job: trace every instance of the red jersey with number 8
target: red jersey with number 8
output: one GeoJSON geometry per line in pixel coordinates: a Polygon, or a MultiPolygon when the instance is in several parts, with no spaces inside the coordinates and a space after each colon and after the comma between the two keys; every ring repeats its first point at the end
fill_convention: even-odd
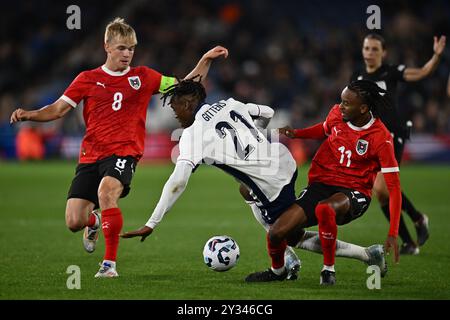
{"type": "Polygon", "coordinates": [[[380,169],[383,173],[399,171],[398,164],[395,158],[392,138],[389,132],[381,121],[376,118],[372,118],[364,127],[357,127],[348,122],[343,121],[342,115],[339,109],[339,105],[335,105],[331,110],[323,124],[325,132],[328,137],[321,145],[313,159],[309,173],[309,183],[318,182],[330,185],[340,186],[356,190],[370,196],[374,181],[380,169]]]}
{"type": "Polygon", "coordinates": [[[144,66],[128,68],[121,72],[114,72],[103,66],[98,68],[80,73],[66,90],[61,98],[74,108],[83,100],[83,115],[86,126],[86,131],[80,148],[79,163],[92,163],[112,155],[123,156],[132,156],[140,159],[144,151],[145,127],[147,108],[152,95],[159,92],[162,75],[156,71],[144,66]]]}

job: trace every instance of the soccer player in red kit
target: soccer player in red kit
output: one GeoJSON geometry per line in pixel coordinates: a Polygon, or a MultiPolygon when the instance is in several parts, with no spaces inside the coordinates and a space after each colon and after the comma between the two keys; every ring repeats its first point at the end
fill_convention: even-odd
{"type": "MultiPolygon", "coordinates": [[[[119,198],[124,197],[129,193],[131,180],[137,164],[144,152],[145,126],[147,108],[152,95],[163,92],[177,81],[174,77],[167,77],[152,69],[144,66],[130,67],[137,41],[134,29],[121,18],[117,18],[106,26],[104,45],[107,56],[105,64],[98,68],[80,73],[57,101],[38,110],[26,111],[20,108],[15,110],[11,116],[11,123],[28,120],[42,122],[50,121],[60,118],[83,101],[83,113],[86,129],[79,155],[79,163],[69,191],[66,207],[66,225],[73,233],[84,228],[83,244],[87,252],[94,252],[100,224],[100,216],[97,209],[101,208],[101,224],[106,246],[104,258],[100,268],[95,277],[117,277],[116,260],[119,242],[119,235],[123,223],[122,214],[118,204],[119,198]]],[[[199,75],[204,79],[209,69],[212,60],[221,56],[227,57],[228,53],[226,48],[218,46],[204,54],[194,69],[185,78],[189,78],[199,75]]]]}
{"type": "Polygon", "coordinates": [[[334,267],[337,230],[337,225],[346,224],[362,215],[367,209],[370,203],[371,191],[378,171],[383,172],[390,194],[390,210],[391,214],[390,227],[385,245],[387,253],[394,247],[395,261],[399,261],[397,238],[401,204],[401,194],[398,165],[394,153],[392,137],[384,125],[376,116],[386,102],[380,94],[385,92],[373,82],[366,80],[360,80],[351,83],[341,94],[341,104],[333,106],[326,121],[305,129],[280,128],[280,132],[291,138],[325,139],[315,155],[310,168],[308,185],[301,193],[295,204],[288,208],[270,227],[268,235],[268,248],[272,261],[272,267],[265,271],[251,274],[245,280],[249,282],[284,280],[286,271],[277,272],[278,266],[282,266],[284,252],[287,244],[295,247],[298,242],[298,235],[302,235],[303,228],[318,225],[324,260],[324,266],[321,272],[320,283],[324,285],[333,285],[336,280],[334,267]]]}

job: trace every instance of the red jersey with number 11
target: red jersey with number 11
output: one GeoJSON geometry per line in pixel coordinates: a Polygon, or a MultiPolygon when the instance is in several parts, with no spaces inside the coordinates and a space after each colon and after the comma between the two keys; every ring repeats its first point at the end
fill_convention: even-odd
{"type": "Polygon", "coordinates": [[[66,90],[61,98],[75,108],[83,100],[84,104],[83,114],[86,127],[86,132],[82,142],[79,158],[79,163],[92,163],[112,155],[141,157],[144,151],[145,125],[147,108],[152,95],[158,93],[162,75],[154,70],[144,66],[128,68],[121,72],[114,72],[103,66],[93,70],[81,72],[66,90]]]}
{"type": "Polygon", "coordinates": [[[392,138],[389,132],[381,121],[376,118],[372,118],[364,127],[357,127],[348,122],[344,122],[338,105],[334,105],[323,124],[325,132],[328,137],[321,145],[313,159],[309,173],[309,183],[320,182],[325,184],[350,188],[371,196],[371,192],[376,175],[380,170],[384,173],[399,171],[398,164],[395,158],[392,138]]]}

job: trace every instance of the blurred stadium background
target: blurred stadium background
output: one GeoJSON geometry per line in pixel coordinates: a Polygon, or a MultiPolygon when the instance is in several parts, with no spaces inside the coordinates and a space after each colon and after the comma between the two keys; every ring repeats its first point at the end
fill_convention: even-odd
{"type": "MultiPolygon", "coordinates": [[[[277,112],[271,128],[288,124],[300,127],[312,124],[324,118],[329,107],[339,101],[340,92],[348,82],[353,70],[363,64],[361,53],[362,38],[370,31],[366,28],[367,8],[371,3],[381,6],[382,32],[387,41],[388,63],[402,63],[414,67],[422,66],[433,54],[433,35],[449,35],[450,2],[446,1],[258,1],[254,0],[238,1],[217,1],[135,0],[125,1],[111,0],[106,4],[93,1],[57,1],[42,0],[5,2],[2,6],[0,53],[0,159],[32,159],[55,158],[76,159],[84,128],[81,112],[83,108],[78,108],[61,120],[44,124],[23,123],[15,126],[9,126],[9,116],[16,107],[39,108],[56,100],[79,72],[96,67],[104,63],[106,57],[102,46],[104,27],[116,16],[124,17],[136,29],[139,42],[132,65],[149,65],[164,74],[184,77],[206,50],[217,44],[225,45],[230,51],[229,59],[214,63],[208,76],[207,87],[210,102],[231,96],[243,101],[271,105],[277,112]],[[66,26],[67,15],[66,8],[71,4],[77,4],[81,10],[81,30],[69,30],[66,26]]],[[[437,70],[431,77],[416,83],[401,84],[399,90],[399,105],[403,112],[403,120],[412,119],[414,126],[411,140],[406,149],[404,160],[440,162],[450,162],[450,100],[446,93],[450,67],[449,60],[450,52],[448,44],[437,70]]],[[[147,127],[148,135],[144,160],[169,160],[173,145],[169,134],[177,125],[169,108],[161,108],[161,101],[156,98],[149,104],[147,127]]],[[[299,164],[312,156],[317,146],[315,142],[297,142],[291,146],[299,164]]]]}

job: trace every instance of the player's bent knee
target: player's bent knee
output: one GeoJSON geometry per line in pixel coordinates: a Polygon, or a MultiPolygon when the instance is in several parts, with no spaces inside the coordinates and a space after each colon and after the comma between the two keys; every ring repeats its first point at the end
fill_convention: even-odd
{"type": "Polygon", "coordinates": [[[272,244],[277,245],[281,243],[283,241],[284,237],[283,233],[280,230],[272,229],[270,230],[269,231],[269,240],[272,244]]]}
{"type": "Polygon", "coordinates": [[[326,203],[320,203],[316,206],[315,210],[315,214],[318,219],[322,219],[327,218],[331,215],[335,215],[334,210],[335,210],[332,205],[333,204],[328,203],[324,202],[326,203]]]}
{"type": "Polygon", "coordinates": [[[76,232],[82,230],[86,225],[87,221],[83,221],[81,213],[76,211],[66,211],[66,225],[71,232],[76,232]]]}
{"type": "Polygon", "coordinates": [[[70,231],[75,232],[77,232],[83,229],[86,226],[80,221],[68,219],[66,219],[66,225],[70,231]]]}
{"type": "Polygon", "coordinates": [[[315,212],[319,225],[326,225],[331,224],[333,220],[334,222],[336,219],[336,213],[331,203],[319,203],[316,207],[315,212]]]}
{"type": "Polygon", "coordinates": [[[117,204],[118,196],[115,196],[115,192],[110,192],[106,191],[102,190],[104,191],[99,191],[98,196],[100,206],[102,209],[106,209],[110,208],[117,207],[117,204]]]}
{"type": "Polygon", "coordinates": [[[69,225],[68,229],[72,232],[75,233],[81,230],[82,230],[82,228],[76,227],[70,227],[69,225]]]}
{"type": "Polygon", "coordinates": [[[124,187],[120,181],[113,177],[107,176],[102,179],[98,191],[98,197],[101,210],[102,209],[107,209],[111,208],[118,207],[118,201],[124,189],[124,187]]]}
{"type": "Polygon", "coordinates": [[[293,247],[297,245],[301,240],[305,234],[306,231],[301,227],[298,227],[291,231],[286,238],[287,239],[287,243],[288,245],[293,247]]]}

